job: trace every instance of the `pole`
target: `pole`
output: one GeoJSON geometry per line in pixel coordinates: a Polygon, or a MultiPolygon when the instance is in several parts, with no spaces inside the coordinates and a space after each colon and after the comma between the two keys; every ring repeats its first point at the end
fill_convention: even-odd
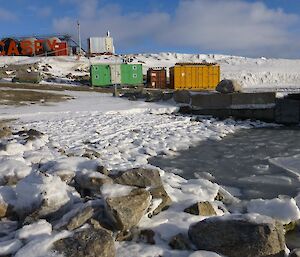
{"type": "Polygon", "coordinates": [[[77,23],[78,29],[78,39],[79,49],[79,53],[78,54],[80,58],[81,55],[81,48],[82,50],[81,45],[81,38],[80,23],[78,19],[77,23]]]}
{"type": "Polygon", "coordinates": [[[113,95],[116,97],[119,96],[117,88],[117,84],[116,80],[117,76],[117,58],[115,55],[114,60],[114,64],[115,68],[114,75],[115,79],[114,83],[113,87],[114,85],[114,91],[113,95]]]}

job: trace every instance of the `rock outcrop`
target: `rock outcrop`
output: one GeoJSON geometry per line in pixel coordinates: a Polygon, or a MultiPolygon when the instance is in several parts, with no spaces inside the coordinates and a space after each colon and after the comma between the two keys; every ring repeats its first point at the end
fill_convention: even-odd
{"type": "Polygon", "coordinates": [[[106,205],[109,215],[112,219],[117,230],[127,230],[137,225],[147,210],[150,204],[151,200],[151,196],[149,192],[143,189],[137,189],[131,191],[129,195],[116,197],[106,198],[106,205]]]}
{"type": "Polygon", "coordinates": [[[208,218],[193,225],[189,229],[188,233],[191,240],[199,250],[204,250],[217,252],[226,256],[235,257],[271,257],[269,256],[284,257],[285,245],[284,230],[282,224],[268,217],[255,214],[249,215],[226,215],[222,217],[218,217],[208,218]]]}
{"type": "Polygon", "coordinates": [[[89,228],[75,233],[72,237],[62,239],[58,241],[54,244],[54,249],[60,253],[64,253],[64,256],[73,257],[114,257],[116,252],[115,248],[114,241],[110,233],[104,229],[97,229],[89,228]]]}

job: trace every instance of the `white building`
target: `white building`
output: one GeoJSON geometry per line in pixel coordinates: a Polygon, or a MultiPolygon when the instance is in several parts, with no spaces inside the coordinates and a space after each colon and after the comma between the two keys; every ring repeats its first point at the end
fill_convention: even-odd
{"type": "Polygon", "coordinates": [[[106,37],[90,37],[88,40],[88,48],[89,54],[97,54],[110,53],[114,54],[115,53],[115,49],[113,43],[113,39],[110,35],[110,34],[109,30],[106,37]]]}

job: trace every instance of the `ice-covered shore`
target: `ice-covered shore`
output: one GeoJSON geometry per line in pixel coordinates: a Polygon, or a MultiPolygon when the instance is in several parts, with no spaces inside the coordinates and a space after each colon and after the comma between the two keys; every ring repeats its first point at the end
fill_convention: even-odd
{"type": "MultiPolygon", "coordinates": [[[[175,155],[178,150],[184,149],[203,140],[219,140],[239,129],[246,129],[266,125],[260,122],[226,120],[222,121],[206,118],[195,121],[193,117],[176,115],[176,107],[166,104],[155,104],[136,102],[113,98],[109,95],[82,92],[72,94],[77,98],[68,102],[52,106],[33,106],[18,108],[0,108],[0,119],[18,118],[11,123],[15,132],[32,129],[42,132],[44,134],[32,136],[34,140],[27,140],[27,136],[19,133],[0,141],[4,146],[0,153],[0,181],[4,181],[0,189],[0,201],[22,211],[24,215],[46,200],[47,206],[39,209],[38,214],[42,216],[46,213],[59,211],[62,206],[68,210],[80,207],[84,201],[72,186],[67,185],[61,178],[68,179],[80,174],[88,174],[93,175],[98,166],[102,165],[111,170],[124,170],[135,167],[153,168],[148,165],[147,159],[158,154],[175,155]],[[4,185],[8,174],[18,181],[17,186],[4,185]]],[[[172,173],[159,170],[163,185],[173,202],[170,208],[151,218],[144,216],[138,225],[144,229],[152,229],[156,235],[156,245],[146,245],[142,243],[130,242],[116,243],[118,256],[146,256],[217,257],[216,253],[201,251],[181,251],[171,250],[168,244],[171,237],[180,232],[186,233],[189,225],[205,218],[204,216],[196,216],[183,212],[183,209],[197,202],[206,201],[214,202],[220,186],[207,180],[202,179],[186,180],[172,173]]],[[[20,228],[16,222],[3,219],[0,223],[2,236],[0,240],[0,253],[15,253],[15,256],[41,257],[55,255],[50,249],[53,242],[70,235],[68,231],[57,232],[55,225],[42,219],[20,228]]],[[[287,198],[267,201],[255,200],[247,204],[248,211],[270,216],[285,223],[300,219],[300,213],[296,200],[287,198]]],[[[121,195],[129,190],[108,185],[107,195],[113,188],[114,194],[121,195]]],[[[224,211],[216,209],[218,215],[223,215],[224,211]]]]}

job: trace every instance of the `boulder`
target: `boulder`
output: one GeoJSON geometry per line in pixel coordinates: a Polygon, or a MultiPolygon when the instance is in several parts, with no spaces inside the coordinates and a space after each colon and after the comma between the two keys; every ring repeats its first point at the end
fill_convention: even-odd
{"type": "Polygon", "coordinates": [[[153,199],[161,199],[161,202],[158,207],[153,210],[152,214],[155,215],[169,208],[169,207],[172,203],[172,200],[165,190],[163,186],[161,186],[154,188],[150,189],[150,194],[151,194],[153,199]]]}
{"type": "Polygon", "coordinates": [[[12,132],[10,128],[6,126],[2,126],[1,128],[0,126],[0,138],[3,138],[8,137],[12,135],[12,132]]]}
{"type": "Polygon", "coordinates": [[[185,209],[184,212],[189,213],[194,215],[207,216],[213,216],[217,215],[216,211],[215,210],[210,202],[206,201],[207,202],[199,202],[185,209]]]}
{"type": "Polygon", "coordinates": [[[158,170],[152,169],[135,168],[122,172],[115,177],[114,180],[115,183],[124,185],[140,187],[140,188],[153,187],[158,187],[162,185],[162,181],[158,170]]]}
{"type": "Polygon", "coordinates": [[[189,91],[185,90],[178,90],[174,92],[173,97],[174,101],[178,103],[190,104],[191,100],[191,95],[189,91]]]}
{"type": "Polygon", "coordinates": [[[114,224],[115,228],[119,230],[127,230],[137,225],[147,210],[150,204],[151,200],[151,196],[149,192],[143,189],[136,189],[131,191],[129,195],[116,197],[110,197],[106,199],[106,205],[107,211],[114,224]]]}
{"type": "Polygon", "coordinates": [[[197,249],[217,252],[226,256],[235,257],[272,257],[284,257],[285,245],[284,230],[282,224],[266,216],[262,216],[257,214],[249,214],[247,215],[238,214],[234,215],[225,215],[221,217],[216,217],[208,218],[195,224],[190,226],[188,233],[191,240],[193,242],[197,249]]]}
{"type": "Polygon", "coordinates": [[[96,229],[90,228],[85,230],[81,230],[76,233],[71,237],[62,239],[54,243],[54,249],[58,252],[64,254],[64,256],[73,257],[114,257],[116,253],[114,242],[113,238],[109,232],[103,229],[96,229]]]}
{"type": "Polygon", "coordinates": [[[96,172],[85,170],[76,173],[75,180],[79,187],[83,189],[86,189],[94,191],[100,192],[100,187],[105,184],[112,184],[113,182],[113,180],[109,177],[99,172],[96,172]]]}
{"type": "Polygon", "coordinates": [[[92,218],[95,213],[95,211],[93,207],[88,205],[84,205],[79,208],[72,210],[64,215],[60,221],[54,228],[57,229],[66,229],[70,231],[74,230],[78,228],[84,224],[89,220],[92,218]]]}
{"type": "Polygon", "coordinates": [[[26,70],[24,70],[20,69],[22,70],[18,70],[17,69],[16,76],[13,80],[13,82],[28,83],[39,83],[41,80],[41,76],[40,72],[37,72],[33,71],[29,72],[26,70]]]}
{"type": "Polygon", "coordinates": [[[234,80],[225,79],[221,81],[220,81],[216,88],[216,91],[227,94],[225,93],[241,92],[241,86],[238,81],[234,80]]]}
{"type": "Polygon", "coordinates": [[[85,149],[85,153],[81,155],[83,156],[81,157],[85,157],[92,160],[101,157],[101,154],[98,152],[92,149],[85,149]]]}
{"type": "Polygon", "coordinates": [[[290,253],[288,257],[300,257],[300,247],[299,249],[295,249],[292,251],[290,253]]]}
{"type": "Polygon", "coordinates": [[[155,238],[155,232],[153,230],[149,229],[143,229],[145,230],[141,230],[138,236],[138,238],[137,242],[140,242],[148,244],[154,245],[156,244],[155,240],[154,236],[155,238]]]}
{"type": "Polygon", "coordinates": [[[61,180],[58,176],[53,176],[49,174],[40,172],[35,172],[37,173],[32,173],[19,182],[18,183],[15,190],[17,199],[16,204],[16,211],[21,219],[29,215],[32,215],[32,217],[37,218],[49,217],[53,215],[59,215],[63,213],[69,209],[72,204],[73,200],[69,192],[69,188],[66,183],[61,180]]]}
{"type": "Polygon", "coordinates": [[[147,94],[145,102],[156,102],[161,101],[163,97],[163,93],[160,91],[148,91],[147,94]]]}
{"type": "Polygon", "coordinates": [[[169,245],[172,249],[179,250],[191,250],[191,246],[189,241],[187,237],[181,233],[178,234],[172,237],[169,243],[169,245]]]}
{"type": "Polygon", "coordinates": [[[6,217],[8,208],[8,204],[4,202],[0,201],[0,219],[4,217],[6,217]]]}
{"type": "Polygon", "coordinates": [[[110,172],[107,170],[108,169],[101,165],[98,165],[96,169],[96,171],[108,176],[110,172]]]}

